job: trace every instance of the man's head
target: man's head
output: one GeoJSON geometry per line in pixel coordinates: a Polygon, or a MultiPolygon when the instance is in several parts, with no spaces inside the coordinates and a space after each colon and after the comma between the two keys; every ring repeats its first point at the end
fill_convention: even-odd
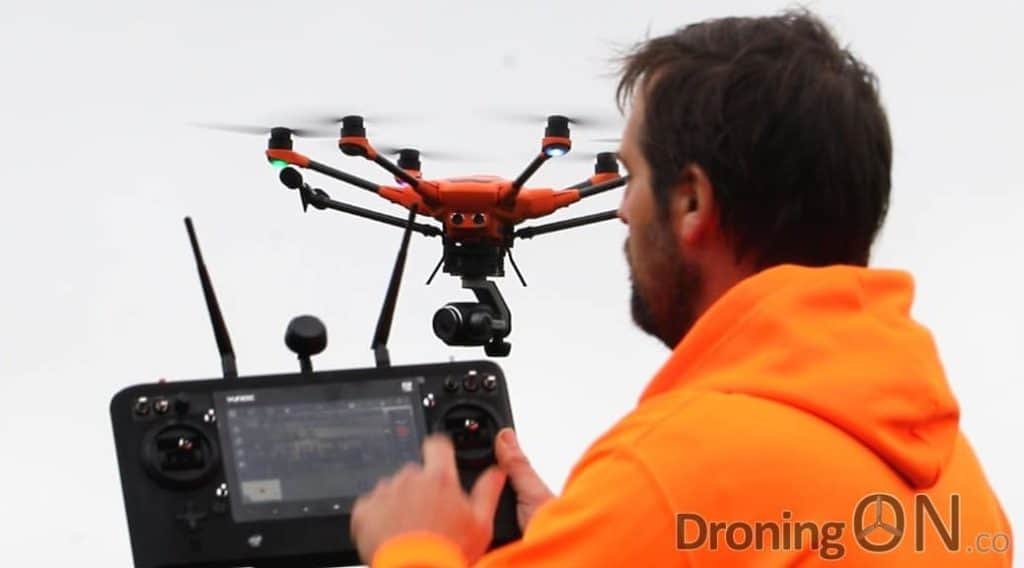
{"type": "Polygon", "coordinates": [[[769,266],[786,263],[816,266],[835,264],[866,265],[872,242],[886,214],[890,189],[891,143],[887,119],[879,101],[873,74],[847,51],[841,48],[820,21],[807,13],[789,13],[778,17],[721,19],[695,24],[640,44],[626,56],[618,92],[620,106],[632,102],[619,154],[631,177],[618,212],[630,229],[626,249],[633,281],[632,315],[639,325],[672,348],[709,305],[739,280],[769,266]]]}

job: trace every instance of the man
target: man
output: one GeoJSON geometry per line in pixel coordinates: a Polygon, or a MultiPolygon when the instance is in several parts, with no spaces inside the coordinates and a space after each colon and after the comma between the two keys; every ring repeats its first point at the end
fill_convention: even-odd
{"type": "Polygon", "coordinates": [[[633,283],[632,311],[637,324],[674,350],[644,391],[636,408],[592,445],[574,468],[560,497],[553,496],[527,462],[511,431],[502,431],[496,444],[499,467],[484,473],[468,497],[458,487],[451,444],[437,436],[424,443],[424,466],[410,465],[356,503],[352,531],[363,558],[375,566],[767,566],[827,564],[839,559],[859,566],[1011,566],[1009,525],[958,425],[958,411],[928,331],[909,317],[914,284],[906,273],[866,268],[870,246],[888,210],[892,142],[871,72],[838,45],[821,22],[805,12],[776,17],[724,19],[699,23],[642,44],[625,59],[619,103],[632,102],[619,154],[631,176],[618,214],[630,229],[626,247],[633,283]],[[523,539],[484,555],[497,497],[506,477],[518,492],[523,539]]]}

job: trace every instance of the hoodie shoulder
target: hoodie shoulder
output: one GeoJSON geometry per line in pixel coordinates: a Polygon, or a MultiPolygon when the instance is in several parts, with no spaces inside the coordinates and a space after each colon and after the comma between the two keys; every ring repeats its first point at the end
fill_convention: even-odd
{"type": "Polygon", "coordinates": [[[720,512],[734,504],[739,512],[752,510],[748,499],[754,495],[772,496],[767,501],[774,506],[785,501],[828,499],[839,486],[846,486],[851,496],[864,495],[881,481],[887,486],[903,485],[902,479],[866,446],[821,418],[777,402],[739,393],[682,390],[647,402],[642,410],[630,415],[611,431],[604,442],[626,447],[652,474],[676,509],[706,506],[720,512]],[[852,471],[859,471],[863,476],[851,476],[852,471]]]}

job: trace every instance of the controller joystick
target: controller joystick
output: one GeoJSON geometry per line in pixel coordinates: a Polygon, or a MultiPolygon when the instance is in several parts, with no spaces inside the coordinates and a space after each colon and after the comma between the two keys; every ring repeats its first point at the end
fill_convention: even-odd
{"type": "Polygon", "coordinates": [[[157,482],[169,488],[176,489],[190,488],[202,485],[219,467],[219,453],[216,446],[202,430],[188,423],[175,420],[150,431],[143,439],[142,456],[145,469],[157,482]]]}
{"type": "Polygon", "coordinates": [[[444,414],[439,429],[447,434],[451,439],[455,450],[456,460],[460,467],[475,468],[480,468],[494,462],[493,444],[499,428],[496,421],[491,412],[480,406],[473,404],[460,404],[453,407],[444,414]]]}

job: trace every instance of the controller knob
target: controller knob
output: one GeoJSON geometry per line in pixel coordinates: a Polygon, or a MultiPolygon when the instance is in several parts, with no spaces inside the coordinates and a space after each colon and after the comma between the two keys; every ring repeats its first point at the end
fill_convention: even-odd
{"type": "Polygon", "coordinates": [[[155,411],[159,414],[164,414],[169,411],[170,406],[170,402],[164,398],[160,398],[153,402],[153,407],[155,411]]]}
{"type": "Polygon", "coordinates": [[[292,319],[287,328],[285,336],[285,342],[289,349],[301,357],[315,355],[323,351],[327,344],[327,332],[323,323],[313,315],[302,315],[292,319]]]}
{"type": "Polygon", "coordinates": [[[144,396],[139,396],[134,405],[134,411],[137,415],[144,416],[149,414],[150,408],[150,403],[148,398],[144,396]]]}

